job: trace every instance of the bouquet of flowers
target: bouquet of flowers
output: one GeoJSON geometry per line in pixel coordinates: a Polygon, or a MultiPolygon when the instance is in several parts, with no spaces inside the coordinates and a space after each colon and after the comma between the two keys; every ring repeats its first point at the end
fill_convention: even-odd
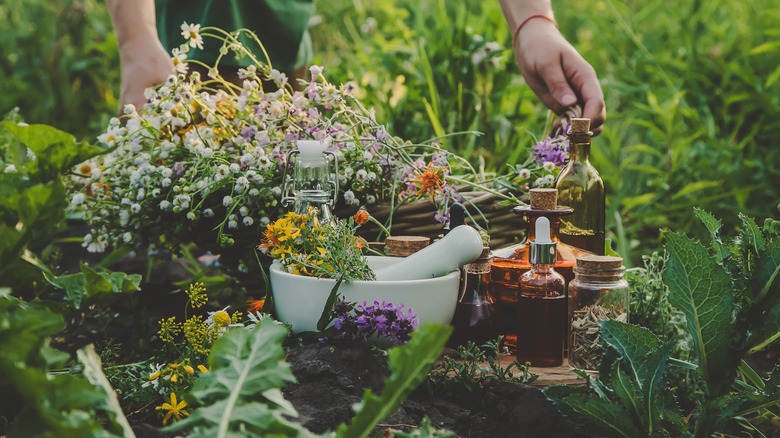
{"type": "Polygon", "coordinates": [[[433,143],[413,144],[391,136],[354,96],[354,84],[333,85],[324,78],[321,66],[310,67],[310,79],[301,84],[302,91],[294,91],[283,74],[260,61],[237,40],[242,31],[230,33],[189,24],[183,34],[189,41],[173,52],[173,61],[180,74],[171,76],[164,85],[146,91],[147,102],[142,109],[126,105],[122,119],[114,118],[98,140],[108,151],[75,169],[71,208],[92,227],[83,244],[90,252],[100,252],[113,245],[132,244],[152,253],[164,247],[176,251],[179,244],[204,236],[223,247],[233,245],[242,230],[252,235],[246,241],[253,244],[260,228],[279,216],[286,158],[298,139],[333,139],[329,150],[340,159],[339,174],[342,203],[355,206],[382,202],[396,204],[425,193],[434,193],[442,217],[449,200],[457,196],[456,189],[445,182],[451,168],[446,160],[451,156],[433,143]],[[195,72],[188,75],[187,54],[192,47],[202,47],[204,35],[222,40],[222,55],[251,56],[254,65],[238,71],[242,84],[229,83],[219,75],[218,64],[210,68],[207,79],[195,72]],[[421,187],[426,173],[437,175],[437,185],[421,187]],[[263,89],[263,80],[274,83],[278,89],[272,91],[263,89]]]}

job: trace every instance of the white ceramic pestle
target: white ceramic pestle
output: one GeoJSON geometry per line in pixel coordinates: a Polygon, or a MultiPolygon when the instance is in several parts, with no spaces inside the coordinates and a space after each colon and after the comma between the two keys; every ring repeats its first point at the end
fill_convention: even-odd
{"type": "Polygon", "coordinates": [[[392,265],[375,271],[376,279],[382,281],[416,280],[441,276],[477,259],[483,251],[483,241],[478,231],[470,226],[462,225],[453,229],[441,239],[419,251],[392,265]]]}

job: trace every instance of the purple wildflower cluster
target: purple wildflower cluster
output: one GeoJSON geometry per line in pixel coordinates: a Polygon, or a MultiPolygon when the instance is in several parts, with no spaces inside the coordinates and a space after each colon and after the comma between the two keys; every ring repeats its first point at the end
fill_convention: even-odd
{"type": "Polygon", "coordinates": [[[373,335],[386,339],[393,345],[405,344],[410,338],[411,331],[418,326],[419,322],[411,308],[404,310],[404,304],[397,306],[392,303],[374,301],[372,305],[368,305],[365,301],[360,306],[342,299],[335,306],[336,318],[333,325],[337,332],[333,339],[338,340],[357,340],[366,341],[373,335]]]}
{"type": "Polygon", "coordinates": [[[537,163],[553,162],[557,167],[562,167],[568,158],[569,141],[567,137],[563,135],[560,135],[552,138],[548,137],[534,145],[532,154],[537,163]]]}

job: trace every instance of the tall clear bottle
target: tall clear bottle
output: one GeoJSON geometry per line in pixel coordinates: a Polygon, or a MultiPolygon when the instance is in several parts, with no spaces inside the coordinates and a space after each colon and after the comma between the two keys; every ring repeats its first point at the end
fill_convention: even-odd
{"type": "Polygon", "coordinates": [[[605,193],[604,184],[598,172],[590,162],[590,153],[591,139],[593,134],[590,130],[590,118],[572,118],[569,134],[569,161],[556,178],[555,187],[558,191],[558,204],[573,208],[574,213],[566,218],[562,218],[559,233],[560,240],[565,243],[601,255],[605,254],[605,193]]]}
{"type": "Polygon", "coordinates": [[[550,239],[550,227],[548,218],[541,217],[536,220],[536,238],[530,245],[531,269],[520,278],[517,320],[517,344],[516,355],[519,362],[529,362],[534,366],[560,366],[563,362],[565,341],[567,334],[567,307],[564,278],[552,268],[556,258],[556,243],[550,239]]]}

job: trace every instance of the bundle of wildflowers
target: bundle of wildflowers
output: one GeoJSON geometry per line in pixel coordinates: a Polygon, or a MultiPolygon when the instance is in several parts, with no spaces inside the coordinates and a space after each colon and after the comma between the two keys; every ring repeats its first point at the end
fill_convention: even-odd
{"type": "Polygon", "coordinates": [[[334,224],[324,225],[318,222],[316,210],[312,209],[307,213],[290,212],[266,227],[258,250],[280,262],[288,272],[299,275],[328,278],[341,278],[345,281],[360,280],[374,280],[374,273],[368,266],[362,251],[366,242],[355,234],[358,226],[353,217],[336,220],[334,224]]]}
{"type": "MultiPolygon", "coordinates": [[[[295,91],[284,75],[256,57],[237,40],[241,34],[255,36],[244,29],[233,33],[186,24],[182,28],[186,43],[173,51],[173,62],[179,73],[169,77],[165,84],[146,91],[147,102],[141,109],[126,105],[122,119],[114,118],[98,140],[108,151],[73,170],[79,183],[75,184],[70,207],[92,227],[83,242],[90,252],[101,252],[111,246],[133,244],[152,252],[163,247],[174,249],[211,229],[212,242],[232,246],[241,230],[258,235],[260,229],[278,216],[288,154],[299,139],[332,139],[330,149],[339,159],[340,198],[345,205],[368,205],[380,202],[398,204],[419,195],[419,175],[428,169],[429,151],[438,152],[433,162],[443,178],[450,172],[445,153],[434,144],[416,145],[391,137],[354,96],[354,84],[333,85],[326,80],[319,65],[310,68],[310,78],[300,84],[301,91],[295,91]],[[189,69],[188,51],[203,47],[205,36],[221,41],[221,56],[205,78],[189,69]],[[229,83],[219,73],[219,59],[230,54],[251,59],[254,64],[238,71],[242,84],[229,83]],[[275,84],[275,90],[263,89],[263,81],[275,84]]],[[[457,194],[452,186],[442,184],[435,186],[440,213],[445,211],[448,200],[457,194]]]]}

